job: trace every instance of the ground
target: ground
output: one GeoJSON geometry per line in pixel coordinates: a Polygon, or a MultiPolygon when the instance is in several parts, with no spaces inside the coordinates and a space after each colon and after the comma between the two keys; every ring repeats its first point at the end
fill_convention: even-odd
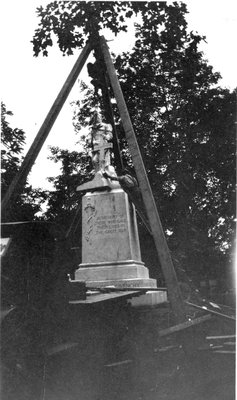
{"type": "Polygon", "coordinates": [[[2,399],[13,400],[145,400],[235,400],[235,372],[234,337],[215,339],[207,339],[212,336],[227,336],[235,334],[235,325],[231,321],[214,318],[184,332],[178,336],[174,334],[159,338],[158,331],[172,323],[168,307],[132,309],[123,302],[116,301],[105,304],[87,307],[75,305],[62,308],[53,306],[42,312],[32,310],[28,317],[20,310],[8,316],[3,324],[2,341],[3,352],[2,359],[2,399]]]}

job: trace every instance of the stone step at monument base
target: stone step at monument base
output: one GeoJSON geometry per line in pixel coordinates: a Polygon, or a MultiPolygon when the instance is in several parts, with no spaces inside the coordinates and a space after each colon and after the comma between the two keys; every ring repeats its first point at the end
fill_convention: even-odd
{"type": "Polygon", "coordinates": [[[130,261],[108,262],[93,264],[80,264],[79,269],[75,273],[75,280],[86,281],[109,281],[107,280],[117,281],[129,279],[149,279],[149,270],[145,267],[143,262],[128,260],[130,261]]]}
{"type": "Polygon", "coordinates": [[[131,279],[122,279],[114,280],[116,279],[110,280],[105,280],[97,281],[87,280],[86,283],[86,287],[89,288],[104,288],[108,286],[111,286],[115,288],[129,288],[133,289],[141,287],[146,287],[155,288],[157,287],[157,283],[155,279],[147,278],[141,279],[143,278],[135,278],[131,279]]]}

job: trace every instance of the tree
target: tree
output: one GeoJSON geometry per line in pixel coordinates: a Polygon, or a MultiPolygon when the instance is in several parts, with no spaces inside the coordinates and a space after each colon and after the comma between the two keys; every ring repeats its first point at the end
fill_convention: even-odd
{"type": "Polygon", "coordinates": [[[35,32],[33,40],[33,49],[36,57],[41,51],[45,57],[48,55],[47,48],[53,45],[52,34],[56,34],[58,46],[63,53],[68,55],[73,54],[73,50],[82,47],[90,35],[96,40],[99,31],[103,28],[108,28],[116,35],[121,31],[127,31],[127,19],[141,10],[145,12],[147,7],[145,2],[100,2],[90,2],[80,1],[81,2],[68,1],[50,2],[45,8],[41,7],[37,7],[37,13],[40,19],[39,27],[35,32]]]}
{"type": "Polygon", "coordinates": [[[235,207],[234,206],[235,157],[234,132],[235,108],[236,94],[216,86],[220,75],[214,72],[197,48],[202,38],[192,33],[188,34],[182,26],[176,27],[167,23],[163,32],[154,31],[148,20],[137,28],[137,39],[133,52],[117,58],[116,63],[122,87],[132,119],[157,202],[160,208],[164,226],[171,236],[169,242],[174,258],[189,271],[216,276],[218,269],[221,275],[221,268],[230,262],[231,248],[233,241],[235,207]],[[156,184],[159,176],[159,185],[156,184]]]}
{"type": "Polygon", "coordinates": [[[56,221],[66,230],[69,226],[71,220],[80,202],[80,195],[76,191],[76,187],[78,186],[87,179],[90,179],[91,173],[90,159],[88,155],[83,152],[75,152],[77,151],[70,152],[67,150],[63,150],[56,147],[51,147],[51,154],[50,159],[57,163],[61,162],[62,164],[60,176],[47,178],[53,185],[55,190],[50,193],[48,197],[48,208],[45,214],[46,218],[52,221],[56,221]]]}
{"type": "MultiPolygon", "coordinates": [[[[168,5],[164,2],[112,2],[108,3],[100,2],[80,3],[80,7],[74,2],[61,2],[48,5],[46,9],[37,9],[41,20],[40,27],[36,32],[33,42],[36,56],[41,51],[47,56],[46,48],[53,32],[57,35],[60,49],[69,55],[75,47],[82,46],[89,35],[95,40],[95,63],[87,65],[94,87],[95,98],[108,119],[109,112],[106,103],[106,76],[102,57],[97,44],[99,28],[108,27],[115,33],[126,29],[126,17],[139,14],[142,19],[141,25],[136,24],[136,42],[132,52],[117,57],[115,61],[119,77],[149,177],[167,235],[174,260],[193,274],[217,276],[217,262],[221,271],[229,263],[233,233],[234,204],[233,200],[234,168],[234,115],[235,93],[217,86],[220,75],[214,72],[197,47],[204,38],[192,32],[188,32],[185,17],[187,11],[186,5],[179,3],[168,5]]],[[[86,112],[90,107],[92,96],[87,97],[80,110],[79,125],[87,125],[86,112]]],[[[129,154],[120,128],[122,155],[130,162],[129,154]]],[[[117,125],[120,119],[114,109],[117,125]]],[[[110,88],[109,95],[113,96],[110,88]]]]}
{"type": "MultiPolygon", "coordinates": [[[[24,131],[18,128],[12,128],[8,121],[8,117],[12,117],[13,113],[7,110],[5,104],[1,102],[1,142],[2,146],[1,157],[1,196],[4,196],[13,178],[19,169],[22,159],[22,154],[25,142],[25,135],[24,131]]],[[[45,200],[45,193],[40,189],[34,189],[26,182],[23,193],[18,196],[14,205],[13,204],[7,215],[2,215],[2,220],[7,220],[11,219],[11,221],[22,220],[32,220],[37,212],[41,210],[41,205],[45,200]]]]}

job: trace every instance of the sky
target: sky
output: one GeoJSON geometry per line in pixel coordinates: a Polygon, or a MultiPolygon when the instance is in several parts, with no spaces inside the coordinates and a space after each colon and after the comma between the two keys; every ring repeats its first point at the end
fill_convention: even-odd
{"type": "MultiPolygon", "coordinates": [[[[38,24],[38,19],[35,11],[37,6],[46,5],[50,1],[38,0],[5,0],[1,5],[1,99],[6,105],[7,109],[12,111],[14,115],[9,121],[12,128],[16,127],[24,130],[26,134],[26,140],[25,153],[29,149],[48,112],[71,70],[81,50],[72,55],[63,57],[56,45],[50,49],[48,57],[33,57],[32,40],[34,32],[38,24]]],[[[237,79],[236,75],[237,67],[236,41],[237,33],[237,0],[190,0],[186,1],[189,13],[186,17],[189,29],[206,36],[206,42],[200,48],[211,65],[222,75],[221,86],[233,89],[237,86],[237,79]]],[[[53,127],[30,173],[29,180],[33,187],[42,187],[46,189],[53,188],[47,181],[47,177],[57,175],[59,170],[57,165],[47,159],[50,153],[49,146],[56,146],[73,150],[77,149],[75,144],[78,139],[75,135],[72,124],[73,109],[70,103],[79,97],[79,80],[87,80],[87,69],[84,67],[53,127]]],[[[109,43],[110,50],[116,53],[132,49],[134,39],[134,28],[130,22],[128,34],[122,33],[114,40],[109,43]]],[[[110,32],[103,32],[107,40],[114,39],[110,32]]]]}

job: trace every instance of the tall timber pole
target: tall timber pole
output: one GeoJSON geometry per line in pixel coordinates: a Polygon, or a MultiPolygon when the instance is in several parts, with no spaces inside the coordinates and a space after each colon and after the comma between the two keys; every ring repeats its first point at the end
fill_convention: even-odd
{"type": "Polygon", "coordinates": [[[46,117],[41,127],[28,152],[25,157],[23,162],[18,172],[15,176],[10,185],[1,203],[2,216],[4,216],[7,210],[15,199],[17,195],[21,193],[22,188],[33,165],[49,133],[68,96],[91,51],[92,49],[92,44],[90,40],[80,54],[70,73],[46,117]]]}
{"type": "Polygon", "coordinates": [[[146,209],[154,240],[159,259],[168,290],[168,295],[177,323],[181,323],[186,321],[185,308],[172,260],[160,219],[146,172],[136,137],[125,101],[111,56],[105,39],[102,35],[100,38],[100,44],[110,81],[116,100],[126,137],[136,173],[144,203],[146,209]]]}

